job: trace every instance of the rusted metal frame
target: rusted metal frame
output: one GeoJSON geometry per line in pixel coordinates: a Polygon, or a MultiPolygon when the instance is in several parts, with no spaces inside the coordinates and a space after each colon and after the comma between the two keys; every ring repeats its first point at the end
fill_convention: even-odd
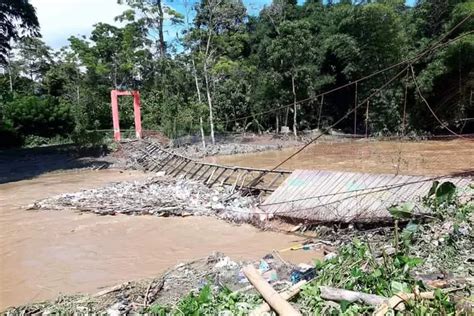
{"type": "Polygon", "coordinates": [[[174,176],[178,176],[183,170],[183,169],[192,161],[188,159],[187,161],[186,159],[186,163],[174,174],[174,176]]]}
{"type": "Polygon", "coordinates": [[[209,187],[212,187],[219,179],[228,169],[227,168],[223,168],[223,169],[217,176],[212,183],[209,184],[209,187]]]}

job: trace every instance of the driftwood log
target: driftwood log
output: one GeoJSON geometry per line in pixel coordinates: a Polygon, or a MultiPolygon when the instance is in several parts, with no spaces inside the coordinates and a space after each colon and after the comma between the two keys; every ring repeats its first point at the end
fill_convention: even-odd
{"type": "Polygon", "coordinates": [[[328,300],[336,301],[340,301],[357,302],[375,306],[380,305],[388,301],[387,297],[371,294],[369,294],[342,289],[329,287],[325,286],[320,286],[320,292],[321,298],[328,300]]]}

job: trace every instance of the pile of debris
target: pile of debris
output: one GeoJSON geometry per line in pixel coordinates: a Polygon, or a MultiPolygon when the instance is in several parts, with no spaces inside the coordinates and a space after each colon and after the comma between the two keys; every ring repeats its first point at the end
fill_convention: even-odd
{"type": "Polygon", "coordinates": [[[224,187],[218,186],[210,188],[199,182],[185,179],[178,179],[162,176],[158,176],[142,181],[112,183],[101,188],[85,190],[74,193],[68,193],[38,201],[28,207],[29,211],[42,209],[53,210],[71,209],[83,212],[90,212],[100,215],[113,215],[117,214],[138,215],[173,216],[188,216],[193,215],[214,216],[234,222],[247,222],[251,221],[254,211],[255,198],[251,196],[243,196],[238,192],[234,192],[231,187],[224,187]]]}
{"type": "MultiPolygon", "coordinates": [[[[63,296],[53,301],[49,301],[11,308],[4,313],[8,315],[27,315],[36,313],[45,314],[76,314],[105,313],[109,315],[120,315],[135,312],[146,312],[150,305],[170,306],[176,304],[189,293],[198,292],[207,286],[216,290],[224,285],[236,295],[240,293],[257,293],[244,275],[242,267],[251,264],[257,266],[259,270],[271,284],[275,289],[282,290],[291,286],[291,274],[297,267],[269,254],[257,262],[234,261],[221,253],[214,253],[207,257],[179,264],[157,277],[138,281],[133,281],[106,288],[93,295],[85,295],[63,296]]],[[[249,305],[249,311],[254,307],[249,305]]]]}
{"type": "Polygon", "coordinates": [[[224,155],[230,155],[248,153],[258,152],[272,150],[278,150],[284,147],[282,144],[259,144],[225,143],[218,143],[213,145],[209,144],[204,148],[201,144],[188,145],[180,147],[173,148],[173,151],[184,156],[192,158],[201,158],[209,156],[224,155]]]}

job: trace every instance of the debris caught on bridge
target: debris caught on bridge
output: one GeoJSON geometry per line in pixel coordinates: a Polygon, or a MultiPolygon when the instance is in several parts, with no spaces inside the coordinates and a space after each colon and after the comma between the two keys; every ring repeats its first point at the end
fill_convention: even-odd
{"type": "Polygon", "coordinates": [[[83,212],[91,212],[101,215],[109,215],[122,214],[133,215],[182,216],[197,215],[216,216],[223,219],[236,222],[245,222],[250,220],[255,202],[255,198],[251,196],[244,197],[238,193],[231,194],[229,187],[218,187],[210,188],[199,182],[185,179],[177,179],[164,176],[160,177],[154,177],[144,181],[126,182],[113,183],[97,189],[93,189],[60,195],[35,202],[27,209],[44,209],[55,210],[72,209],[83,212]]]}

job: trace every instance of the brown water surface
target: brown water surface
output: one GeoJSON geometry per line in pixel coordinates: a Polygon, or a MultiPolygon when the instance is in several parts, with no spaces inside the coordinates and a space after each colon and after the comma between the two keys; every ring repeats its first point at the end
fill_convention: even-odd
{"type": "MultiPolygon", "coordinates": [[[[134,279],[155,276],[177,263],[209,255],[213,251],[223,252],[235,259],[256,259],[275,249],[285,248],[301,241],[298,237],[271,232],[263,232],[249,225],[235,226],[214,218],[198,217],[176,218],[161,218],[150,216],[99,216],[92,214],[80,214],[69,211],[27,211],[22,208],[38,199],[62,193],[100,186],[108,182],[144,178],[143,174],[136,172],[122,172],[111,170],[45,174],[30,180],[19,181],[0,185],[0,310],[10,306],[53,298],[61,293],[94,292],[101,288],[134,279]]],[[[306,262],[316,254],[303,251],[289,254],[295,262],[306,262]]]]}
{"type": "MultiPolygon", "coordinates": [[[[279,168],[291,170],[298,169],[311,169],[379,173],[414,175],[442,175],[473,171],[474,167],[474,141],[470,139],[442,141],[425,141],[407,142],[385,141],[371,141],[363,140],[319,143],[311,145],[279,168]]],[[[208,157],[207,161],[220,163],[225,165],[267,168],[273,168],[296,151],[299,147],[268,151],[257,153],[226,156],[208,157]]]]}

